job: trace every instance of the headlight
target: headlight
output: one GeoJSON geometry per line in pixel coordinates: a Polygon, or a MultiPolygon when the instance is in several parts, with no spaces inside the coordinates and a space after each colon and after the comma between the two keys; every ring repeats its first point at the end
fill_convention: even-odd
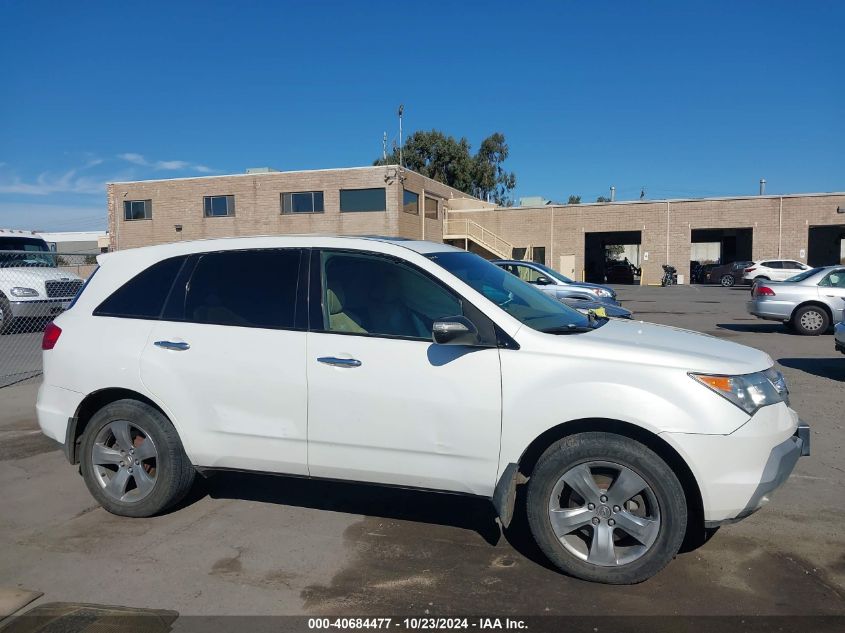
{"type": "Polygon", "coordinates": [[[36,289],[25,287],[11,287],[10,294],[16,297],[37,297],[38,293],[36,289]]]}
{"type": "Polygon", "coordinates": [[[781,402],[789,403],[786,383],[781,373],[772,367],[766,371],[750,374],[731,376],[721,375],[689,374],[692,378],[728,400],[751,415],[762,407],[781,402]]]}
{"type": "Polygon", "coordinates": [[[613,293],[610,291],[606,289],[600,288],[595,289],[596,294],[601,297],[612,297],[613,293]]]}

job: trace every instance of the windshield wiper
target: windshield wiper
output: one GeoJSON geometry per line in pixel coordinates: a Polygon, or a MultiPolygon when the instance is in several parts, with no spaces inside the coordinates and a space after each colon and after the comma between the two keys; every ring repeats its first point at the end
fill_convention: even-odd
{"type": "Polygon", "coordinates": [[[574,324],[569,324],[567,325],[554,327],[541,330],[540,331],[544,333],[557,334],[572,334],[589,332],[594,330],[596,326],[585,326],[574,324]]]}

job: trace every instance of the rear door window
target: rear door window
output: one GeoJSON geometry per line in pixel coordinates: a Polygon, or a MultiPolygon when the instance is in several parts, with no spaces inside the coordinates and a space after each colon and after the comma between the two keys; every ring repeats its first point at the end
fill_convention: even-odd
{"type": "Polygon", "coordinates": [[[762,262],[761,266],[773,269],[782,269],[783,267],[783,262],[779,261],[770,261],[766,262],[762,262]]]}
{"type": "Polygon", "coordinates": [[[158,319],[161,313],[172,286],[187,257],[181,256],[163,260],[151,266],[134,277],[117,290],[97,307],[93,314],[99,316],[145,319],[158,319]]]}
{"type": "MultiPolygon", "coordinates": [[[[174,314],[175,319],[196,323],[274,329],[296,329],[297,294],[299,287],[301,249],[269,249],[265,250],[229,251],[201,254],[185,289],[184,308],[180,314],[174,314]]],[[[168,305],[168,316],[173,311],[168,305]]]]}

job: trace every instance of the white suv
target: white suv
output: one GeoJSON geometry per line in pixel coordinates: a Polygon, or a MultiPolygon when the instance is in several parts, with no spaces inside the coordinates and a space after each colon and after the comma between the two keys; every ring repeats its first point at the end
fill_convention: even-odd
{"type": "Polygon", "coordinates": [[[707,530],[753,513],[787,478],[801,454],[809,454],[809,429],[789,407],[785,382],[766,353],[701,334],[651,324],[587,318],[474,254],[441,244],[380,238],[262,237],[177,243],[99,256],[100,267],[74,305],[44,332],[44,377],[36,408],[43,433],[63,443],[70,462],[77,463],[93,497],[111,513],[146,517],[170,507],[186,494],[198,469],[235,469],[368,482],[476,495],[491,499],[504,526],[513,516],[517,485],[527,485],[527,516],[536,541],[554,564],[579,578],[610,583],[636,583],[656,574],[678,551],[686,535],[703,538],[707,530]]]}
{"type": "Polygon", "coordinates": [[[777,281],[783,281],[805,270],[810,270],[811,266],[792,260],[760,260],[753,262],[743,270],[743,280],[747,283],[766,280],[777,281]]]}
{"type": "Polygon", "coordinates": [[[65,310],[84,283],[79,276],[57,268],[57,258],[43,239],[30,232],[7,230],[0,230],[0,333],[12,332],[14,320],[21,318],[39,318],[45,322],[65,310]]]}

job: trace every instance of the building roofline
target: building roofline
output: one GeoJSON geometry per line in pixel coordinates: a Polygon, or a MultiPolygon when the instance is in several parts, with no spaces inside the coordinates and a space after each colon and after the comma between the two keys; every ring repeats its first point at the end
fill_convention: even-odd
{"type": "MultiPolygon", "coordinates": [[[[396,165],[372,165],[370,166],[344,167],[277,171],[250,173],[220,174],[197,176],[191,176],[128,181],[115,181],[107,183],[107,185],[130,185],[151,183],[196,180],[208,180],[222,178],[228,178],[247,177],[260,178],[273,176],[303,174],[310,174],[322,172],[381,170],[400,167],[396,165]]],[[[458,192],[469,200],[481,200],[449,185],[440,182],[406,167],[401,167],[402,171],[411,173],[422,178],[458,192]]]]}
{"type": "MultiPolygon", "coordinates": [[[[794,193],[782,194],[747,195],[692,198],[672,198],[641,200],[619,200],[611,202],[584,202],[576,204],[551,203],[540,206],[520,207],[497,207],[493,210],[541,209],[571,207],[598,206],[640,204],[669,203],[712,201],[722,201],[764,199],[796,198],[841,196],[845,196],[845,192],[835,191],[831,192],[794,193]]],[[[450,213],[470,212],[489,209],[468,209],[454,210],[450,209],[450,213]]]]}

